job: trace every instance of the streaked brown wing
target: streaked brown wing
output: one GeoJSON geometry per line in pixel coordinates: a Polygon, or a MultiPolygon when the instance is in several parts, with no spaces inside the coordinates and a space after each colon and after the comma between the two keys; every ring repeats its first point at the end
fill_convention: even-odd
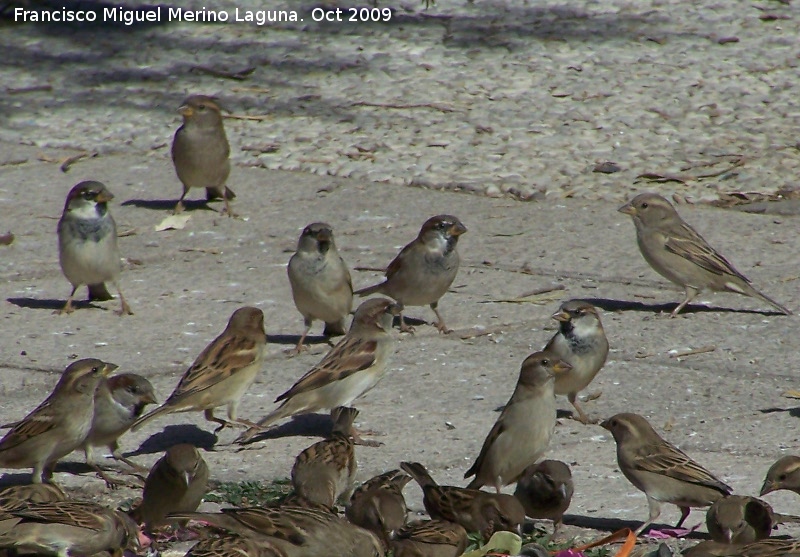
{"type": "Polygon", "coordinates": [[[723,493],[728,494],[732,491],[730,487],[720,481],[708,471],[699,465],[678,449],[667,442],[656,447],[649,447],[642,456],[638,456],[634,461],[637,468],[683,481],[706,486],[718,490],[723,493]]]}
{"type": "Polygon", "coordinates": [[[22,420],[13,424],[12,428],[0,442],[0,452],[16,447],[34,437],[40,435],[49,431],[55,427],[57,423],[47,410],[50,405],[50,400],[49,398],[22,420]]]}
{"type": "Polygon", "coordinates": [[[688,260],[706,270],[717,275],[733,275],[749,283],[750,281],[735,269],[732,264],[715,250],[693,229],[687,223],[682,223],[677,231],[670,231],[665,246],[667,250],[688,260]]]}
{"type": "Polygon", "coordinates": [[[373,340],[366,340],[346,337],[333,348],[317,365],[308,372],[287,391],[275,399],[275,403],[292,397],[300,393],[308,392],[345,378],[357,372],[368,368],[374,364],[376,357],[375,353],[377,346],[377,342],[373,340]]]}

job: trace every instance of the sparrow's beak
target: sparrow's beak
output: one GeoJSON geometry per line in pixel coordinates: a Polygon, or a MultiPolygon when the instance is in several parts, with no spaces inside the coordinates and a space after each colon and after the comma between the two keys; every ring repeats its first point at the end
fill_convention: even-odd
{"type": "Polygon", "coordinates": [[[609,420],[604,420],[598,425],[603,428],[610,431],[610,429],[609,420]]]}
{"type": "Polygon", "coordinates": [[[627,203],[619,208],[618,210],[619,212],[633,216],[636,214],[636,210],[634,206],[629,203],[627,203]]]}
{"type": "Polygon", "coordinates": [[[332,234],[331,231],[327,230],[320,230],[317,234],[317,240],[320,242],[330,242],[332,238],[332,234]]]}
{"type": "Polygon", "coordinates": [[[95,198],[98,203],[106,203],[110,201],[114,198],[113,194],[107,190],[101,190],[95,198]]]}
{"type": "Polygon", "coordinates": [[[565,311],[561,310],[552,315],[551,317],[556,320],[560,322],[566,322],[570,321],[571,317],[569,313],[565,311]]]}
{"type": "Polygon", "coordinates": [[[759,494],[761,497],[776,490],[777,486],[771,480],[766,480],[763,484],[759,494]]]}
{"type": "Polygon", "coordinates": [[[112,373],[119,368],[119,366],[115,364],[106,362],[104,365],[102,372],[101,370],[102,375],[107,377],[108,376],[112,373]]]}
{"type": "Polygon", "coordinates": [[[154,393],[146,393],[141,401],[145,404],[158,404],[158,402],[156,397],[154,393]]]}
{"type": "Polygon", "coordinates": [[[184,104],[185,105],[181,105],[178,109],[178,112],[185,118],[191,117],[194,113],[193,109],[188,105],[184,104]]]}
{"type": "Polygon", "coordinates": [[[191,472],[187,471],[181,475],[181,478],[184,482],[187,487],[189,486],[192,479],[193,479],[193,475],[191,472]]]}
{"type": "Polygon", "coordinates": [[[461,223],[457,222],[448,229],[448,233],[452,236],[456,236],[457,237],[467,232],[467,228],[461,223]]]}
{"type": "Polygon", "coordinates": [[[402,312],[404,308],[403,304],[397,303],[391,303],[393,304],[389,305],[386,311],[390,313],[391,315],[395,316],[399,316],[402,312]]]}
{"type": "Polygon", "coordinates": [[[553,364],[553,369],[555,373],[563,373],[571,370],[573,366],[566,362],[562,360],[558,360],[553,364]]]}

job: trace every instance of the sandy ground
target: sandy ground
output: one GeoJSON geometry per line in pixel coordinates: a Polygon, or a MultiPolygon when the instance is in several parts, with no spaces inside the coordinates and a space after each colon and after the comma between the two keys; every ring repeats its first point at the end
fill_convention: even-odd
{"type": "MultiPolygon", "coordinates": [[[[585,407],[597,419],[632,410],[647,416],[658,430],[742,494],[756,494],[771,462],[797,450],[796,404],[781,394],[796,385],[796,317],[776,316],[756,301],[733,295],[704,295],[678,320],[664,316],[681,294],[650,270],[636,249],[633,225],[615,210],[622,200],[650,187],[668,196],[714,197],[720,189],[771,191],[794,183],[798,158],[796,144],[796,5],[736,3],[698,6],[675,2],[504,5],[441,2],[439,11],[422,15],[409,5],[406,25],[347,29],[308,25],[269,28],[181,25],[96,31],[0,23],[0,47],[7,53],[0,77],[5,88],[50,85],[52,89],[0,97],[0,232],[13,231],[16,242],[0,249],[4,333],[0,339],[3,423],[20,419],[49,393],[60,372],[75,358],[98,357],[150,378],[163,401],[191,362],[241,305],[255,305],[266,313],[270,356],[258,381],[242,400],[241,416],[258,419],[273,407],[273,401],[329,349],[318,336],[312,351],[293,358],[286,354],[302,330],[302,319],[293,307],[285,267],[303,226],[319,219],[333,224],[340,251],[350,266],[382,267],[413,237],[426,217],[445,212],[458,215],[470,230],[461,240],[462,270],[439,307],[455,332],[444,337],[423,323],[413,336],[399,334],[391,373],[358,403],[360,427],[381,431],[381,448],[357,448],[362,480],[411,459],[424,462],[438,481],[459,485],[513,387],[523,358],[546,343],[556,327],[550,316],[565,298],[587,298],[600,307],[612,348],[608,363],[588,391],[603,394],[585,407]],[[235,165],[229,183],[239,196],[237,220],[194,206],[185,230],[155,232],[181,190],[166,154],[183,94],[200,89],[223,96],[236,114],[269,114],[268,121],[228,120],[235,165]],[[121,285],[136,315],[116,318],[116,301],[83,307],[71,316],[52,316],[70,290],[58,267],[55,228],[68,188],[84,178],[102,180],[117,197],[112,206],[126,263],[121,285]],[[681,170],[686,164],[715,162],[709,173],[720,169],[719,154],[747,155],[744,165],[715,177],[662,185],[632,184],[639,172],[681,170]],[[189,72],[197,64],[228,68],[257,65],[251,80],[242,84],[189,72]],[[356,100],[384,103],[455,103],[467,113],[430,109],[340,108],[356,100]],[[415,181],[450,190],[519,189],[504,199],[396,185],[415,181]],[[624,171],[609,175],[591,172],[596,161],[620,162],[624,171]],[[96,153],[61,172],[59,162],[82,151],[96,153]],[[520,203],[523,192],[547,192],[536,202],[520,203]],[[714,104],[719,115],[689,116],[714,104]],[[517,297],[538,290],[551,290],[520,302],[517,297]],[[682,358],[674,354],[701,348],[709,350],[682,358]],[[791,19],[760,20],[762,12],[791,19]],[[738,35],[739,43],[711,40],[738,35]],[[269,92],[234,91],[239,85],[269,92]],[[495,140],[513,147],[499,152],[495,140]],[[528,81],[518,80],[522,62],[528,81]]],[[[173,443],[186,440],[204,448],[214,479],[229,481],[286,478],[296,454],[324,434],[326,418],[295,420],[278,437],[239,452],[227,430],[216,441],[200,415],[182,414],[159,419],[123,439],[124,451],[147,466],[173,443]]],[[[647,502],[619,473],[612,440],[605,430],[562,419],[547,456],[570,463],[577,485],[565,532],[587,538],[646,518],[647,502]]],[[[797,310],[796,218],[758,215],[683,205],[683,215],[764,292],[797,310]]],[[[110,491],[79,466],[82,455],[73,453],[55,478],[71,491],[115,505],[138,496],[135,490],[110,491]]],[[[795,495],[780,492],[766,497],[779,512],[800,514],[795,495]]],[[[421,493],[413,484],[405,490],[411,509],[422,510],[421,493]]],[[[353,272],[356,287],[373,284],[379,273],[353,272]]],[[[407,315],[431,322],[430,309],[413,307],[407,315]]],[[[23,481],[27,475],[8,470],[3,482],[23,481]]],[[[665,506],[663,521],[674,524],[679,514],[665,506]]],[[[687,524],[702,522],[704,514],[694,510],[687,524]]]]}

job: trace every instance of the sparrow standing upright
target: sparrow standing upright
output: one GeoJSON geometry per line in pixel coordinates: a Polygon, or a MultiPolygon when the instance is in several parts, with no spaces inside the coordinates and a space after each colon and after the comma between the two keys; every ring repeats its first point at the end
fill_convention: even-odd
{"type": "Polygon", "coordinates": [[[275,402],[283,401],[279,407],[258,422],[257,426],[245,432],[237,439],[237,443],[246,443],[266,426],[278,420],[295,415],[348,405],[375,386],[386,373],[389,360],[394,351],[394,341],[391,335],[393,317],[399,313],[399,306],[384,298],[366,300],[357,310],[348,333],[323,359],[288,390],[278,397],[275,402]]]}
{"type": "MultiPolygon", "coordinates": [[[[459,267],[459,255],[456,248],[459,236],[468,231],[458,218],[450,215],[440,215],[429,218],[422,226],[416,239],[404,247],[386,269],[385,280],[381,283],[355,291],[360,297],[376,293],[387,295],[403,306],[417,306],[430,305],[438,320],[435,324],[440,332],[450,332],[438,310],[438,301],[448,290],[456,277],[459,267]]],[[[410,332],[414,329],[406,325],[401,312],[401,331],[410,332]]]]}
{"type": "Polygon", "coordinates": [[[563,520],[563,516],[570,504],[574,489],[571,471],[564,462],[553,460],[545,460],[533,465],[529,466],[518,480],[514,495],[521,502],[527,516],[536,519],[548,519],[553,521],[555,534],[563,520]]]}
{"type": "Polygon", "coordinates": [[[570,371],[556,375],[554,390],[556,395],[567,395],[569,401],[578,413],[578,418],[584,425],[591,422],[577,402],[577,394],[589,385],[605,363],[609,350],[609,344],[602,325],[597,308],[590,304],[579,300],[572,300],[562,304],[559,310],[552,317],[559,322],[559,332],[550,340],[545,349],[572,366],[570,371]]]}
{"type": "Polygon", "coordinates": [[[787,315],[793,314],[790,310],[752,287],[750,280],[734,268],[732,264],[709,245],[693,228],[683,221],[672,205],[662,196],[651,193],[644,193],[637,196],[627,204],[620,207],[618,211],[632,216],[636,229],[639,248],[646,261],[657,273],[685,289],[685,299],[670,313],[673,318],[704,289],[732,292],[760,299],[787,315]]]}
{"type": "Polygon", "coordinates": [[[232,423],[253,425],[237,418],[238,405],[245,392],[254,381],[262,366],[267,339],[264,327],[264,314],[260,309],[253,307],[242,307],[233,313],[224,331],[208,345],[184,374],[170,397],[158,408],[136,420],[131,429],[136,430],[145,422],[157,416],[175,412],[204,411],[205,419],[220,424],[215,433],[232,423]],[[213,416],[214,408],[226,406],[229,421],[213,416]]]}
{"type": "Polygon", "coordinates": [[[303,343],[315,319],[325,321],[324,336],[337,336],[345,334],[345,319],[352,309],[353,289],[350,274],[346,264],[337,251],[331,226],[325,223],[316,222],[307,226],[301,234],[296,252],[290,259],[288,266],[288,275],[295,305],[304,318],[305,329],[296,347],[298,353],[304,348],[303,343]]]}
{"type": "Polygon", "coordinates": [[[230,150],[223,124],[221,109],[215,98],[202,95],[194,95],[187,98],[178,109],[183,118],[183,124],[175,133],[172,145],[172,158],[176,172],[183,185],[183,192],[175,208],[176,213],[184,210],[183,201],[190,188],[205,188],[207,200],[223,198],[226,212],[229,216],[233,216],[229,201],[235,198],[235,193],[226,186],[230,170],[229,154],[230,150]]]}
{"type": "Polygon", "coordinates": [[[549,446],[556,422],[556,409],[554,393],[554,377],[571,370],[571,366],[551,352],[546,351],[530,354],[522,364],[517,387],[485,440],[478,458],[463,477],[476,476],[467,487],[475,490],[485,485],[491,485],[499,494],[502,487],[516,481],[526,468],[540,458],[549,446]]]}
{"type": "Polygon", "coordinates": [[[66,368],[51,394],[35,409],[20,421],[16,423],[0,442],[0,468],[33,468],[32,483],[41,483],[43,479],[50,484],[57,461],[82,445],[90,431],[93,417],[95,392],[101,380],[119,366],[94,359],[84,359],[74,362],[66,368]]]}
{"type": "Polygon", "coordinates": [[[675,528],[680,528],[690,512],[690,508],[708,506],[731,493],[732,489],[703,468],[674,446],[660,437],[644,417],[631,413],[622,413],[611,417],[599,425],[611,432],[616,442],[618,464],[625,477],[637,488],[646,494],[649,507],[649,519],[636,530],[637,536],[659,517],[661,503],[672,503],[679,507],[682,516],[675,528]]]}
{"type": "Polygon", "coordinates": [[[333,430],[328,438],[314,444],[301,452],[296,458],[291,473],[291,481],[296,493],[307,500],[330,507],[334,506],[341,496],[350,496],[357,471],[357,465],[353,441],[350,436],[353,423],[358,414],[358,410],[354,408],[338,407],[332,410],[333,430]]]}
{"type": "Polygon", "coordinates": [[[762,496],[777,490],[784,489],[792,491],[800,495],[800,457],[788,455],[781,458],[774,463],[770,468],[767,473],[759,494],[762,496]]]}
{"type": "MultiPolygon", "coordinates": [[[[122,455],[119,449],[119,438],[128,431],[136,419],[140,417],[146,406],[157,402],[152,384],[144,377],[131,373],[125,373],[102,379],[96,391],[94,413],[91,429],[83,445],[87,464],[97,469],[101,476],[106,476],[95,464],[93,452],[93,447],[104,446],[110,450],[114,459],[122,462],[138,470],[143,469],[122,455]]],[[[111,479],[103,477],[108,483],[111,479]]]]}
{"type": "Polygon", "coordinates": [[[180,444],[171,447],[160,460],[156,462],[146,479],[143,491],[142,504],[131,513],[135,521],[145,524],[147,532],[165,522],[165,518],[169,513],[194,512],[201,502],[208,486],[209,473],[208,466],[194,445],[180,444]]]}
{"type": "Polygon", "coordinates": [[[71,304],[76,291],[81,285],[88,285],[89,300],[112,300],[104,282],[112,282],[120,298],[121,308],[115,312],[119,315],[133,314],[119,287],[119,276],[122,268],[118,246],[116,224],[108,209],[107,203],[114,197],[102,183],[95,181],[84,181],[74,186],[69,193],[57,229],[59,244],[59,260],[62,271],[72,285],[72,291],[63,308],[57,313],[70,313],[75,310],[71,304]]]}
{"type": "Polygon", "coordinates": [[[386,547],[395,534],[406,522],[407,508],[402,492],[404,487],[412,478],[398,470],[391,470],[370,479],[355,490],[345,510],[345,515],[350,522],[375,533],[383,542],[386,547]]]}

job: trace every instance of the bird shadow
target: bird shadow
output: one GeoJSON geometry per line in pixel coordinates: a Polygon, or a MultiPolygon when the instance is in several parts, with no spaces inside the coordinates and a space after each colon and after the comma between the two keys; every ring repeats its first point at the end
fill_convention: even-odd
{"type": "Polygon", "coordinates": [[[265,440],[296,436],[319,437],[328,437],[332,431],[333,425],[333,421],[329,414],[320,414],[311,413],[293,416],[290,421],[257,434],[247,444],[265,440]]]}
{"type": "Polygon", "coordinates": [[[164,428],[162,432],[153,435],[143,442],[137,450],[123,454],[126,457],[133,457],[148,454],[161,453],[175,445],[185,443],[209,451],[213,450],[218,438],[215,434],[201,429],[195,425],[185,424],[179,425],[170,425],[164,428]]]}
{"type": "MultiPolygon", "coordinates": [[[[581,299],[607,312],[626,311],[635,311],[648,312],[657,314],[662,313],[670,313],[680,304],[676,303],[663,303],[649,304],[637,301],[609,299],[603,298],[586,298],[581,299]]],[[[688,304],[681,312],[679,316],[684,314],[713,312],[718,313],[733,313],[767,315],[784,315],[780,312],[768,310],[758,310],[742,309],[714,306],[688,304]]]]}
{"type": "MultiPolygon", "coordinates": [[[[404,315],[403,317],[406,324],[407,325],[414,327],[429,325],[429,323],[423,319],[411,317],[404,315]]],[[[393,327],[400,328],[401,322],[399,316],[394,318],[393,323],[393,327]]]]}
{"type": "Polygon", "coordinates": [[[760,409],[759,412],[763,414],[767,414],[783,412],[788,413],[792,417],[796,418],[800,417],[800,407],[784,408],[773,407],[769,408],[760,409]]]}
{"type": "MultiPolygon", "coordinates": [[[[643,524],[639,521],[635,521],[611,518],[591,517],[576,515],[564,515],[563,520],[563,524],[602,531],[615,532],[627,528],[633,531],[643,524]]],[[[707,533],[694,530],[681,537],[687,539],[707,540],[711,538],[707,533]]],[[[654,530],[671,529],[676,528],[672,525],[662,524],[652,524],[649,529],[654,530]]]]}
{"type": "MultiPolygon", "coordinates": [[[[24,298],[12,298],[5,299],[10,303],[22,308],[35,309],[46,309],[55,311],[60,310],[64,307],[66,301],[57,299],[41,299],[22,297],[24,298]]],[[[73,307],[76,309],[94,309],[107,310],[107,308],[97,305],[90,301],[85,300],[83,301],[73,301],[73,307]]]]}
{"type": "MultiPolygon", "coordinates": [[[[277,335],[267,334],[267,341],[271,343],[296,346],[300,339],[300,335],[296,335],[276,334],[277,335]]],[[[304,341],[304,344],[326,344],[333,345],[329,337],[321,336],[307,336],[304,341]]]]}
{"type": "MultiPolygon", "coordinates": [[[[177,201],[173,200],[168,200],[154,199],[150,200],[140,199],[130,199],[121,203],[122,206],[133,206],[137,208],[141,208],[150,210],[165,211],[173,211],[176,205],[177,201]]],[[[210,206],[206,200],[183,200],[184,208],[185,212],[191,212],[199,210],[218,212],[217,210],[210,206]]]]}
{"type": "Polygon", "coordinates": [[[31,473],[14,473],[10,474],[5,474],[0,477],[0,489],[13,486],[22,485],[27,485],[31,483],[32,479],[31,473]]]}

